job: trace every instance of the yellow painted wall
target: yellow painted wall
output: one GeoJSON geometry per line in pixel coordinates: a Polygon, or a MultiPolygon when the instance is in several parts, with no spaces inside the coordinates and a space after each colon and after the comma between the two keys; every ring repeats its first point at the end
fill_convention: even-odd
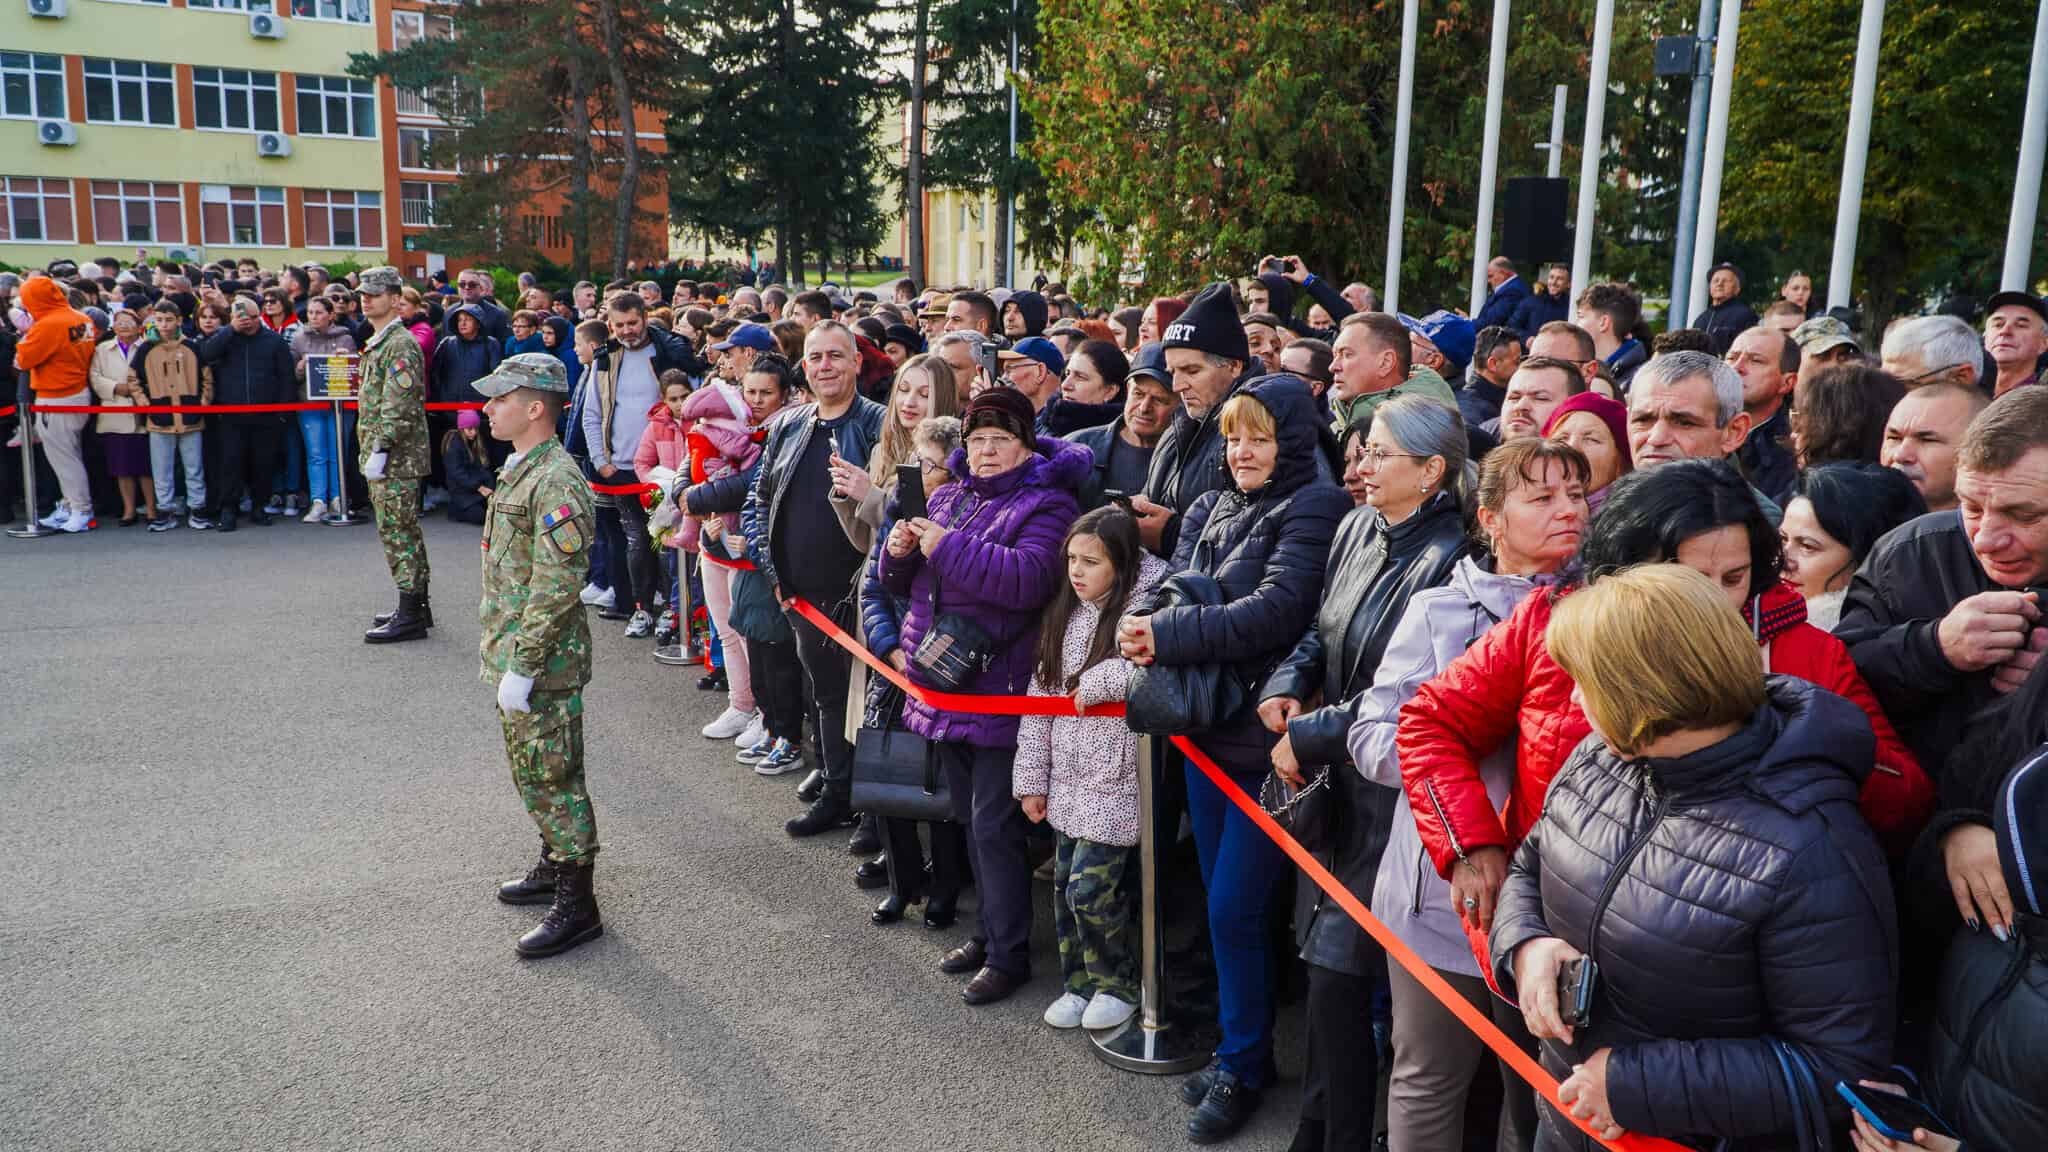
{"type": "Polygon", "coordinates": [[[33,120],[0,120],[0,175],[142,180],[383,191],[381,141],[292,136],[293,155],[283,158],[258,157],[254,133],[167,129],[77,123],[78,143],[71,146],[46,146],[37,142],[33,120]]]}
{"type": "Polygon", "coordinates": [[[13,50],[339,76],[345,73],[350,52],[376,52],[376,26],[285,18],[286,36],[281,40],[258,39],[248,33],[248,13],[197,8],[181,9],[112,0],[70,0],[65,19],[31,18],[22,3],[8,4],[0,16],[0,43],[13,50]]]}
{"type": "MultiPolygon", "coordinates": [[[[314,263],[328,265],[347,260],[366,267],[387,263],[381,247],[363,250],[207,246],[200,249],[206,262],[222,259],[234,261],[246,256],[255,259],[265,269],[279,269],[287,266],[314,263]]],[[[126,261],[133,258],[136,246],[115,242],[90,245],[74,243],[0,243],[0,264],[23,269],[43,268],[59,258],[81,263],[106,254],[126,261]]],[[[166,257],[167,245],[147,246],[148,259],[152,262],[166,257]]],[[[200,247],[196,245],[180,245],[188,249],[200,247]]]]}

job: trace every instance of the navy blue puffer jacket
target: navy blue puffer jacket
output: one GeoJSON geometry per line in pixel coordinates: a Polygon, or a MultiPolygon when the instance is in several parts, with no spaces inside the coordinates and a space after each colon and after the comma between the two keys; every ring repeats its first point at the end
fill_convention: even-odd
{"type": "MultiPolygon", "coordinates": [[[[1512,958],[1522,943],[1556,935],[1595,960],[1601,975],[1588,1026],[1577,1029],[1573,1044],[1544,1041],[1543,1063],[1561,1079],[1600,1048],[1611,1048],[1605,1079],[1615,1121],[1628,1130],[1707,1147],[1725,1137],[1735,1149],[1785,1146],[1795,1132],[1793,1108],[1768,1036],[1801,1048],[1825,1091],[1837,1081],[1879,1076],[1891,1058],[1897,954],[1893,903],[1884,854],[1856,808],[1860,778],[1873,768],[1875,741],[1866,717],[1855,705],[1805,681],[1773,675],[1766,704],[1735,736],[1682,758],[1621,760],[1595,735],[1587,737],[1551,784],[1543,815],[1516,852],[1489,942],[1500,987],[1514,994],[1512,958]]],[[[1539,1149],[1586,1149],[1591,1143],[1546,1102],[1539,1149]]]]}
{"type": "MultiPolygon", "coordinates": [[[[1172,561],[1172,571],[1192,570],[1215,578],[1228,600],[1218,606],[1174,606],[1152,614],[1157,659],[1162,665],[1224,663],[1235,665],[1251,696],[1314,622],[1322,598],[1330,543],[1339,521],[1352,508],[1348,494],[1320,474],[1321,427],[1308,386],[1292,375],[1276,374],[1249,381],[1243,389],[1275,416],[1279,454],[1274,472],[1260,489],[1247,494],[1232,486],[1202,494],[1188,510],[1172,561]]],[[[1197,742],[1222,766],[1242,774],[1263,774],[1276,736],[1265,731],[1249,704],[1240,717],[1203,735],[1197,742]]]]}

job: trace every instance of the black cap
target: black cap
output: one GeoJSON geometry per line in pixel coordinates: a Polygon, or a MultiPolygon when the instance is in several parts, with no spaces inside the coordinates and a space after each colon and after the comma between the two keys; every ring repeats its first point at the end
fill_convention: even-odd
{"type": "Polygon", "coordinates": [[[1250,360],[1248,344],[1236,306],[1235,297],[1229,284],[1219,281],[1204,288],[1181,314],[1166,328],[1161,342],[1164,349],[1188,348],[1244,363],[1250,360]]]}
{"type": "Polygon", "coordinates": [[[977,428],[991,426],[1007,431],[1028,445],[1035,445],[1035,426],[1037,414],[1030,400],[1014,388],[1000,386],[984,389],[970,401],[962,415],[962,438],[977,428]]]}
{"type": "Polygon", "coordinates": [[[2027,307],[2041,317],[2044,323],[2048,323],[2048,304],[2044,304],[2042,299],[2024,291],[2008,290],[1995,293],[1987,300],[1982,314],[1988,316],[2002,307],[2017,305],[2027,307]]]}
{"type": "Polygon", "coordinates": [[[883,345],[894,343],[902,345],[912,354],[925,352],[925,341],[917,330],[908,324],[896,323],[887,326],[884,333],[883,345]]]}
{"type": "Polygon", "coordinates": [[[1130,361],[1129,377],[1144,376],[1149,377],[1171,389],[1171,374],[1165,363],[1163,344],[1155,341],[1138,348],[1130,361]]]}

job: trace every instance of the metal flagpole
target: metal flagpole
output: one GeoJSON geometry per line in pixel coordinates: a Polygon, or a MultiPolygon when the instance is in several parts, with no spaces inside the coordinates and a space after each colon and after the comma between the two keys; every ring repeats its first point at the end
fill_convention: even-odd
{"type": "Polygon", "coordinates": [[[1826,298],[1830,309],[1851,305],[1853,273],[1860,216],[1860,202],[1864,183],[1885,0],[1864,0],[1862,11],[1852,89],[1852,100],[1837,208],[1837,216],[1826,298]]]}
{"type": "Polygon", "coordinates": [[[1548,178],[1555,179],[1561,175],[1562,155],[1565,116],[1568,97],[1568,86],[1559,84],[1555,88],[1551,128],[1547,147],[1549,152],[1546,174],[1548,178]]]}
{"type": "Polygon", "coordinates": [[[1475,229],[1470,314],[1476,316],[1484,304],[1487,289],[1486,272],[1491,256],[1490,247],[1497,174],[1498,154],[1511,0],[1495,0],[1492,27],[1477,220],[1475,229]]]}
{"type": "Polygon", "coordinates": [[[1390,201],[1386,268],[1382,308],[1389,314],[1399,312],[1399,285],[1407,176],[1418,16],[1418,0],[1404,0],[1394,151],[1394,163],[1390,201]]]}
{"type": "Polygon", "coordinates": [[[1689,309],[1694,309],[1709,299],[1707,288],[1716,239],[1720,190],[1725,168],[1725,152],[1741,4],[1739,0],[1727,0],[1720,12],[1714,63],[1712,97],[1702,179],[1701,200],[1689,279],[1689,309]]]}
{"type": "Polygon", "coordinates": [[[1015,168],[1016,164],[1019,108],[1016,75],[1019,61],[1018,0],[1012,0],[1011,6],[1008,90],[1008,151],[1009,167],[1004,180],[1007,205],[1005,217],[1005,281],[1004,286],[1014,288],[1017,280],[1015,168]]]}
{"type": "Polygon", "coordinates": [[[1711,57],[1703,49],[1709,29],[1715,22],[1717,0],[1701,0],[1694,36],[1692,79],[1685,152],[1675,237],[1666,330],[1685,326],[1689,315],[1692,253],[1697,223],[1702,153],[1704,146],[1713,72],[1711,57]]]}
{"type": "Polygon", "coordinates": [[[2048,146],[2048,0],[2043,0],[2037,16],[2019,155],[2000,289],[2029,291],[2028,279],[2043,171],[2044,146],[2048,146]]]}
{"type": "Polygon", "coordinates": [[[1173,1024],[1166,1019],[1163,1002],[1165,990],[1158,856],[1159,844],[1175,836],[1176,827],[1159,827],[1155,800],[1160,762],[1158,738],[1141,735],[1138,739],[1139,826],[1141,983],[1139,1012],[1118,1028],[1092,1037],[1097,1056],[1114,1067],[1140,1073],[1168,1075],[1192,1071],[1209,1062],[1218,1038],[1214,1030],[1188,1023],[1173,1024]]]}
{"type": "Polygon", "coordinates": [[[1609,62],[1611,52],[1614,0],[1597,0],[1596,13],[1579,184],[1571,283],[1577,291],[1590,284],[1595,210],[1599,186],[1600,163],[1604,144],[1604,107],[1607,94],[1609,62]]]}

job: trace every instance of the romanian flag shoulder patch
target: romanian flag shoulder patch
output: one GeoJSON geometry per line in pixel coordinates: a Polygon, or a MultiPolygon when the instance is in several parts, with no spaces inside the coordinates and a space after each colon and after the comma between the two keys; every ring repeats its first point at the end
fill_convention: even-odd
{"type": "Polygon", "coordinates": [[[574,508],[564,503],[554,511],[546,513],[542,518],[542,530],[549,541],[562,555],[573,555],[580,551],[585,542],[584,535],[575,518],[574,508]]]}

